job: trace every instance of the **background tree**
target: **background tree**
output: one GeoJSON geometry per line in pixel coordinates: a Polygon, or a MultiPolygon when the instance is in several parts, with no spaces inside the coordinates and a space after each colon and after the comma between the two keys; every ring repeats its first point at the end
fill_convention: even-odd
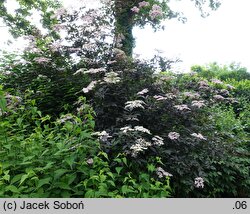
{"type": "MultiPolygon", "coordinates": [[[[133,27],[137,25],[142,28],[147,24],[151,25],[155,30],[159,29],[164,28],[160,23],[164,20],[173,18],[177,18],[184,22],[185,20],[181,13],[176,12],[171,9],[169,5],[170,0],[149,0],[145,1],[137,0],[113,0],[113,10],[115,19],[115,28],[116,42],[116,46],[124,51],[128,56],[132,56],[132,51],[134,46],[135,40],[132,33],[133,27]]],[[[210,14],[205,10],[205,6],[209,6],[212,10],[216,10],[220,6],[220,2],[217,0],[192,0],[195,4],[195,5],[201,12],[202,18],[210,14]]],[[[108,1],[110,7],[112,1],[108,1]]]]}

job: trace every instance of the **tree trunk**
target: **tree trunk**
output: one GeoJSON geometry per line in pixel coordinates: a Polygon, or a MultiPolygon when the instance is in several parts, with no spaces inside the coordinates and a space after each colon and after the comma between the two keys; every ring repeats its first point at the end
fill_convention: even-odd
{"type": "Polygon", "coordinates": [[[135,4],[138,1],[132,0],[116,0],[115,3],[115,17],[116,21],[115,32],[117,38],[121,35],[123,36],[121,43],[122,46],[118,48],[122,50],[123,50],[127,56],[132,56],[134,46],[135,42],[132,31],[133,27],[133,18],[134,14],[131,10],[131,9],[135,4]]]}

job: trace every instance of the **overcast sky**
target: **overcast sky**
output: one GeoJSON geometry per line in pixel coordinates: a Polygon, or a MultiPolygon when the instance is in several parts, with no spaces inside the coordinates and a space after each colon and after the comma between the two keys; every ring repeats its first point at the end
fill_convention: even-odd
{"type": "MultiPolygon", "coordinates": [[[[199,64],[203,65],[214,61],[220,64],[228,64],[234,61],[235,62],[240,63],[250,71],[250,30],[249,26],[250,16],[249,10],[250,6],[250,0],[221,0],[222,4],[220,8],[216,11],[211,13],[209,17],[205,18],[201,18],[199,11],[195,8],[190,0],[183,0],[172,5],[178,10],[183,11],[188,19],[187,23],[183,24],[175,20],[170,20],[165,22],[165,31],[159,31],[155,33],[153,31],[149,26],[144,29],[134,29],[134,34],[136,38],[136,47],[134,52],[142,55],[142,57],[149,57],[153,55],[156,49],[164,51],[163,55],[171,58],[177,57],[184,61],[180,65],[179,63],[178,69],[188,71],[193,64],[199,64]]],[[[0,48],[4,47],[2,43],[10,37],[4,28],[0,28],[1,32],[0,43],[0,48]]],[[[64,0],[68,6],[75,1],[69,0],[64,0]]],[[[93,4],[93,2],[99,0],[86,0],[84,1],[93,4]]]]}

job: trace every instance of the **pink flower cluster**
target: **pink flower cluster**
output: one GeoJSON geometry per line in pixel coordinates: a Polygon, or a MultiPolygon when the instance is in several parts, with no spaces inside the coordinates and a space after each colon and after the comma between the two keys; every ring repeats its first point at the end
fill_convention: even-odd
{"type": "Polygon", "coordinates": [[[155,4],[152,6],[151,12],[150,10],[149,15],[152,20],[153,20],[162,16],[163,14],[162,9],[159,5],[155,4]]]}
{"type": "Polygon", "coordinates": [[[42,64],[47,63],[51,61],[51,59],[44,57],[37,57],[33,59],[35,60],[34,61],[40,64],[42,64]]]}
{"type": "Polygon", "coordinates": [[[131,8],[131,11],[135,13],[139,13],[140,9],[138,7],[134,6],[135,7],[131,8]]]}
{"type": "Polygon", "coordinates": [[[146,7],[150,5],[149,2],[143,1],[139,3],[139,8],[146,7]]]}

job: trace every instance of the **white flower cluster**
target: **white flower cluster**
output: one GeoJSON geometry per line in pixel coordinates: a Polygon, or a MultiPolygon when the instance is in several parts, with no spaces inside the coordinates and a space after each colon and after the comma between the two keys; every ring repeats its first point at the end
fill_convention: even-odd
{"type": "Polygon", "coordinates": [[[211,82],[215,84],[223,84],[223,82],[221,80],[217,79],[212,79],[211,82]]]}
{"type": "Polygon", "coordinates": [[[208,82],[205,80],[203,80],[199,82],[199,89],[208,89],[209,87],[208,82]]]}
{"type": "Polygon", "coordinates": [[[89,91],[93,90],[93,89],[96,85],[98,82],[99,81],[92,81],[87,87],[82,89],[82,90],[84,93],[88,93],[89,91]]]}
{"type": "Polygon", "coordinates": [[[158,101],[165,100],[169,99],[168,98],[160,95],[156,95],[152,97],[154,98],[158,101]]]}
{"type": "Polygon", "coordinates": [[[136,131],[143,132],[144,133],[151,134],[150,131],[142,126],[135,126],[134,129],[136,131]]]}
{"type": "Polygon", "coordinates": [[[136,126],[133,128],[129,127],[131,126],[127,126],[119,129],[124,133],[136,131],[143,132],[143,133],[152,134],[149,132],[151,131],[147,129],[142,126],[136,126]]]}
{"type": "Polygon", "coordinates": [[[221,101],[225,99],[223,96],[219,95],[215,95],[212,97],[216,100],[221,101]]]}
{"type": "Polygon", "coordinates": [[[200,177],[196,177],[198,178],[195,178],[194,184],[196,188],[204,188],[204,179],[200,177]]]}
{"type": "Polygon", "coordinates": [[[192,101],[191,107],[192,106],[199,108],[206,106],[204,102],[204,100],[196,100],[192,101]]]}
{"type": "Polygon", "coordinates": [[[113,84],[119,83],[121,80],[121,79],[118,75],[117,73],[112,71],[113,72],[110,72],[106,73],[104,79],[103,78],[104,82],[108,83],[113,84]]]}
{"type": "Polygon", "coordinates": [[[34,61],[40,64],[45,64],[50,62],[51,60],[51,59],[44,57],[37,57],[33,59],[35,60],[34,61]]]}
{"type": "Polygon", "coordinates": [[[195,133],[192,133],[191,136],[195,137],[202,140],[206,140],[206,139],[202,134],[198,133],[199,134],[195,133]]]}
{"type": "Polygon", "coordinates": [[[150,91],[146,88],[144,89],[143,90],[138,92],[137,95],[143,95],[149,92],[150,91]]]}
{"type": "Polygon", "coordinates": [[[67,115],[64,115],[59,119],[58,120],[59,123],[64,123],[67,121],[73,122],[71,121],[75,122],[77,121],[75,121],[73,116],[69,114],[65,114],[67,115]]]}
{"type": "Polygon", "coordinates": [[[163,169],[161,167],[157,167],[156,171],[156,175],[157,174],[159,178],[168,177],[174,176],[173,175],[167,172],[163,169]]]}
{"type": "Polygon", "coordinates": [[[178,110],[183,111],[188,110],[192,110],[185,104],[181,104],[183,105],[175,105],[174,107],[178,110]]]}
{"type": "Polygon", "coordinates": [[[142,151],[147,149],[148,147],[152,145],[151,143],[146,141],[145,139],[141,138],[140,138],[136,140],[135,144],[130,147],[130,148],[132,151],[132,156],[135,157],[136,157],[138,153],[142,151]]]}
{"type": "Polygon", "coordinates": [[[125,109],[128,110],[132,111],[132,110],[136,108],[140,108],[144,109],[144,106],[142,106],[146,104],[144,101],[140,100],[135,100],[133,101],[127,101],[125,104],[125,109]]]}
{"type": "Polygon", "coordinates": [[[109,138],[111,138],[113,137],[109,135],[106,131],[101,131],[103,132],[96,132],[92,134],[95,135],[99,136],[99,140],[103,142],[107,142],[109,138]]]}
{"type": "Polygon", "coordinates": [[[159,146],[164,145],[164,142],[162,137],[156,135],[156,137],[155,135],[152,139],[154,145],[159,146]]]}
{"type": "Polygon", "coordinates": [[[189,92],[184,92],[183,95],[192,99],[196,99],[200,97],[200,94],[199,93],[189,92]]]}
{"type": "Polygon", "coordinates": [[[82,68],[78,70],[72,75],[76,75],[81,73],[86,74],[95,74],[103,72],[107,71],[106,70],[105,68],[92,68],[88,70],[84,69],[86,68],[82,68]]]}
{"type": "Polygon", "coordinates": [[[139,8],[146,7],[150,5],[150,3],[145,1],[141,1],[143,2],[139,2],[139,8]]]}
{"type": "Polygon", "coordinates": [[[176,132],[170,132],[168,135],[168,137],[172,140],[177,140],[180,136],[180,134],[176,132]]]}

